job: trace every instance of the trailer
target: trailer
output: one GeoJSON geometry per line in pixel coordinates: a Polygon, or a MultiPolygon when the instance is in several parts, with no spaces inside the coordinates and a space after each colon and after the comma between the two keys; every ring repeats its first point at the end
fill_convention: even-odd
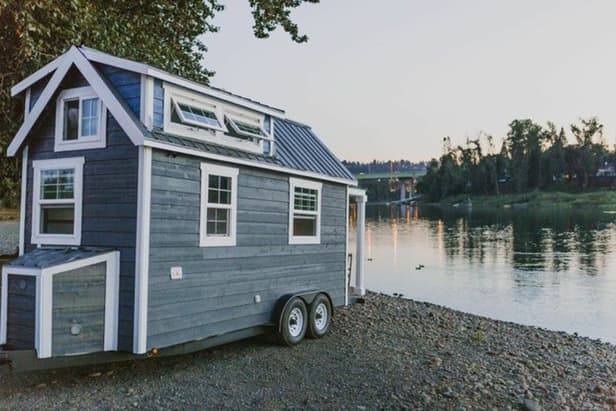
{"type": "Polygon", "coordinates": [[[309,126],[289,119],[283,110],[219,89],[187,80],[156,68],[85,47],[73,47],[13,87],[11,93],[24,99],[24,119],[6,154],[23,158],[19,257],[3,266],[0,281],[0,363],[19,369],[40,369],[187,353],[272,331],[285,345],[298,345],[305,337],[320,338],[328,332],[335,309],[349,304],[365,293],[363,257],[366,195],[349,172],[309,126]],[[349,202],[357,202],[356,250],[349,250],[349,202]],[[349,254],[355,255],[353,271],[348,268],[349,254]]]}

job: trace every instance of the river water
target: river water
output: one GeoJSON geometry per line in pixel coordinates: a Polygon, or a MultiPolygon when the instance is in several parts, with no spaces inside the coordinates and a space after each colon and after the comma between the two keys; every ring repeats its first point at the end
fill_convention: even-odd
{"type": "Polygon", "coordinates": [[[569,211],[547,210],[510,210],[488,211],[424,208],[369,208],[367,212],[366,252],[367,288],[391,294],[400,293],[409,298],[438,304],[483,316],[583,335],[616,343],[616,214],[593,209],[569,211]]]}

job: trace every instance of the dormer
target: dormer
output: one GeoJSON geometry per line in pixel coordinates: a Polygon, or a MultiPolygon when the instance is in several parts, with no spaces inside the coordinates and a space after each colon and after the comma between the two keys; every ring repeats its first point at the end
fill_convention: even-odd
{"type": "MultiPolygon", "coordinates": [[[[156,82],[155,87],[162,87],[162,124],[154,122],[153,127],[160,127],[164,133],[190,138],[259,154],[272,155],[274,144],[271,115],[215,98],[209,95],[185,88],[166,82],[156,82]]],[[[161,90],[155,90],[153,97],[155,101],[153,110],[160,110],[161,90]]]]}

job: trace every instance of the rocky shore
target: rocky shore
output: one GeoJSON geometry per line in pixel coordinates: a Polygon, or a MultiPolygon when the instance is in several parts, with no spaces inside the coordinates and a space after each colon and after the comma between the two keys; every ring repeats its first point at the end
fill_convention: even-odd
{"type": "Polygon", "coordinates": [[[307,340],[297,347],[289,348],[274,345],[266,338],[253,339],[186,356],[42,373],[0,375],[0,409],[26,409],[139,408],[152,409],[243,408],[278,409],[282,408],[337,409],[445,409],[460,410],[483,409],[614,409],[616,405],[616,346],[586,338],[488,319],[455,311],[434,305],[369,293],[364,303],[337,311],[331,334],[321,340],[307,340]]]}

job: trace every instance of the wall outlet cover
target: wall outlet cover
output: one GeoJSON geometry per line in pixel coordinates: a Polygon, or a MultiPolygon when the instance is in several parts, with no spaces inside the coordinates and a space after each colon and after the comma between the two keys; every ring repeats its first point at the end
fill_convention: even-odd
{"type": "Polygon", "coordinates": [[[181,280],[183,277],[183,272],[182,267],[171,267],[170,274],[171,279],[174,280],[181,280]]]}

